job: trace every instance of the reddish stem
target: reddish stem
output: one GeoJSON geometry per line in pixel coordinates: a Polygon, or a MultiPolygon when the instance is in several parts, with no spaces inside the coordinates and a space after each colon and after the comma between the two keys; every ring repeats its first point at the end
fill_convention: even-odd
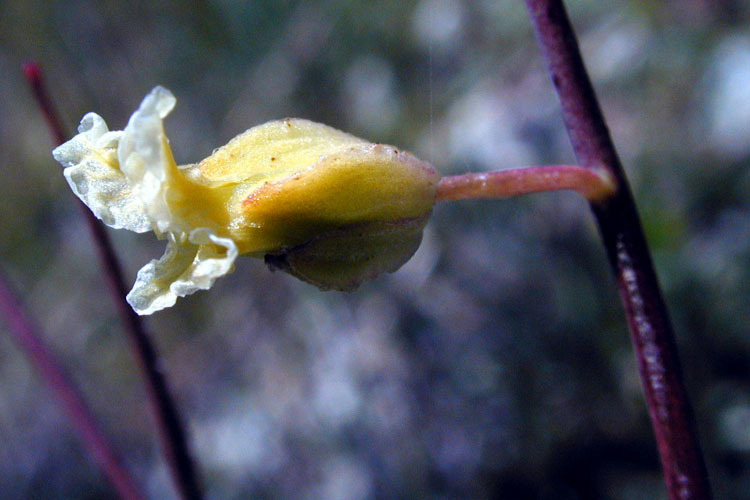
{"type": "MultiPolygon", "coordinates": [[[[89,227],[103,263],[107,283],[130,340],[131,346],[146,387],[151,410],[156,422],[159,439],[174,482],[182,499],[198,500],[203,497],[187,444],[187,440],[180,417],[169,391],[165,376],[160,369],[155,348],[151,342],[141,319],[126,302],[127,287],[124,280],[121,266],[104,227],[80,200],[78,204],[89,227]]],[[[66,136],[57,112],[47,92],[41,70],[35,62],[26,62],[23,67],[24,74],[28,80],[57,144],[64,142],[66,136]]]]}
{"type": "Polygon", "coordinates": [[[560,98],[565,124],[578,160],[583,167],[608,169],[616,181],[618,189],[615,195],[602,201],[591,203],[618,286],[628,320],[653,429],[656,438],[669,496],[673,500],[706,500],[712,497],[689,400],[682,378],[674,335],[631,193],[578,48],[577,41],[563,4],[560,0],[525,0],[542,50],[547,59],[552,80],[560,98]]]}
{"type": "Polygon", "coordinates": [[[7,324],[9,333],[16,343],[26,354],[32,365],[36,368],[67,414],[85,446],[102,469],[121,498],[125,500],[142,500],[146,497],[140,492],[135,481],[125,468],[120,458],[99,426],[93,414],[63,368],[48,348],[11,290],[3,276],[0,274],[0,313],[7,324]]]}
{"type": "Polygon", "coordinates": [[[481,173],[472,173],[441,178],[437,187],[437,201],[451,201],[464,199],[501,198],[543,191],[570,190],[576,191],[589,200],[600,200],[615,193],[615,186],[608,172],[603,170],[599,172],[595,170],[572,165],[554,165],[552,166],[528,167],[481,173]]]}

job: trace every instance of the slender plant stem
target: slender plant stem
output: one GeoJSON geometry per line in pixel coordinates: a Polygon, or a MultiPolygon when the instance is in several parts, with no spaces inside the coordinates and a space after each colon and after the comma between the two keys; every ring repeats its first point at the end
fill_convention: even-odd
{"type": "Polygon", "coordinates": [[[0,312],[11,336],[26,355],[53,393],[68,416],[84,445],[89,451],[106,475],[122,500],[142,500],[146,498],[140,491],[135,481],[126,469],[79,392],[64,369],[46,345],[43,339],[7,283],[5,277],[0,274],[0,312]]]}
{"type": "Polygon", "coordinates": [[[554,165],[552,166],[529,167],[482,173],[472,173],[441,178],[437,187],[437,201],[451,201],[464,199],[499,198],[544,191],[575,190],[589,200],[601,200],[611,195],[615,190],[615,185],[607,171],[590,169],[572,165],[554,165]]]}
{"type": "Polygon", "coordinates": [[[655,435],[670,500],[708,500],[711,495],[706,468],[699,444],[692,410],[682,378],[674,335],[633,199],[581,56],[575,35],[561,0],[525,0],[541,48],[547,60],[552,80],[560,98],[565,124],[579,163],[586,168],[606,168],[616,180],[618,188],[614,196],[591,203],[618,286],[628,320],[653,429],[655,435]]]}
{"type": "MultiPolygon", "coordinates": [[[[79,205],[93,237],[103,263],[107,283],[130,340],[131,346],[146,387],[151,410],[156,422],[157,432],[163,452],[177,490],[181,498],[187,500],[198,500],[203,497],[193,462],[191,458],[183,425],[158,361],[158,356],[140,318],[125,301],[127,290],[120,264],[104,227],[80,200],[79,205]]],[[[24,65],[23,70],[58,145],[64,141],[66,136],[57,112],[46,90],[42,73],[37,63],[29,62],[24,65]]]]}

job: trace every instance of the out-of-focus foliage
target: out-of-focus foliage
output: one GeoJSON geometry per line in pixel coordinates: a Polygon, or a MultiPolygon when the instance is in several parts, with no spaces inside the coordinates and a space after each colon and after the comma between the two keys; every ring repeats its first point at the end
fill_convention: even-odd
{"type": "MultiPolygon", "coordinates": [[[[465,498],[616,499],[664,498],[665,494],[623,315],[587,205],[571,193],[492,202],[480,201],[437,206],[420,251],[406,267],[351,294],[324,292],[248,259],[212,291],[191,297],[148,321],[189,431],[210,498],[327,499],[465,498]]],[[[171,498],[170,484],[155,443],[141,386],[74,200],[50,154],[53,144],[19,70],[23,59],[40,60],[70,131],[86,111],[96,111],[117,129],[154,84],[169,86],[181,103],[166,123],[178,164],[197,161],[246,128],[271,119],[297,115],[411,150],[446,174],[573,161],[554,95],[521,2],[439,0],[363,2],[325,1],[113,2],[6,0],[0,8],[0,260],[54,349],[59,353],[152,498],[171,498]]],[[[750,5],[740,1],[627,2],[581,0],[568,2],[587,63],[636,196],[672,315],[717,498],[750,499],[750,289],[750,5]]],[[[0,480],[3,498],[95,498],[113,494],[81,448],[43,383],[5,334],[0,336],[0,480]]],[[[161,250],[153,238],[112,232],[131,280],[140,264],[161,250]]]]}

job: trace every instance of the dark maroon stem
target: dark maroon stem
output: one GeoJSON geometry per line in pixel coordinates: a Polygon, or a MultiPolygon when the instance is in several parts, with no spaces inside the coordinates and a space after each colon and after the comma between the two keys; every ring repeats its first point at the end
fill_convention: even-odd
{"type": "Polygon", "coordinates": [[[706,500],[712,497],[689,400],[682,378],[674,335],[631,193],[582,59],[573,30],[561,0],[526,0],[539,43],[547,60],[552,79],[560,98],[564,120],[579,163],[584,167],[608,169],[617,181],[617,193],[605,201],[591,203],[617,282],[629,324],[651,420],[657,443],[669,496],[673,500],[706,500]]]}
{"type": "Polygon", "coordinates": [[[119,495],[124,500],[144,500],[145,496],[140,491],[135,481],[125,468],[120,458],[101,429],[85,401],[51,351],[47,347],[37,329],[25,312],[4,278],[0,274],[0,314],[8,328],[8,332],[36,369],[59,402],[84,444],[106,475],[119,495]]]}
{"type": "MultiPolygon", "coordinates": [[[[85,205],[79,201],[79,206],[82,210],[102,260],[107,283],[130,340],[133,352],[146,385],[149,403],[156,422],[159,439],[174,481],[181,498],[187,500],[198,500],[203,497],[188,447],[183,425],[169,391],[165,377],[159,366],[158,357],[140,318],[132,309],[125,299],[127,291],[120,264],[104,227],[85,205]]],[[[36,63],[30,62],[23,65],[24,73],[30,84],[40,107],[47,120],[57,144],[64,143],[66,136],[57,112],[46,90],[41,70],[36,63]]]]}

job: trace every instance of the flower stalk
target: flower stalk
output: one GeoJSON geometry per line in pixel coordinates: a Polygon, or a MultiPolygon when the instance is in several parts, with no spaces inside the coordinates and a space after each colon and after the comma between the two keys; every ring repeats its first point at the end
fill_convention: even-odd
{"type": "Polygon", "coordinates": [[[615,193],[615,184],[609,172],[603,169],[595,170],[572,165],[553,165],[551,166],[528,167],[481,173],[473,173],[443,177],[438,181],[436,201],[452,201],[465,199],[502,198],[538,192],[562,190],[574,190],[590,201],[600,201],[615,193]]]}
{"type": "Polygon", "coordinates": [[[617,191],[613,196],[591,203],[618,287],[628,321],[650,417],[658,448],[670,500],[709,500],[711,496],[707,473],[687,392],[682,377],[674,334],[633,199],[580,53],[575,35],[562,0],[525,0],[542,51],[547,60],[552,81],[559,95],[565,124],[579,164],[587,168],[605,168],[616,181],[617,191]]]}
{"type": "MultiPolygon", "coordinates": [[[[175,486],[180,498],[186,500],[199,500],[203,497],[193,462],[191,458],[183,425],[177,409],[169,390],[165,376],[159,366],[157,354],[141,319],[131,308],[125,299],[127,291],[120,263],[104,227],[83,203],[78,202],[104,265],[106,281],[129,338],[133,355],[136,360],[145,385],[150,408],[157,425],[157,435],[175,486]]],[[[62,127],[59,115],[47,91],[41,70],[35,62],[27,62],[22,69],[33,91],[39,106],[47,121],[56,143],[60,144],[64,142],[67,135],[62,127]]]]}

